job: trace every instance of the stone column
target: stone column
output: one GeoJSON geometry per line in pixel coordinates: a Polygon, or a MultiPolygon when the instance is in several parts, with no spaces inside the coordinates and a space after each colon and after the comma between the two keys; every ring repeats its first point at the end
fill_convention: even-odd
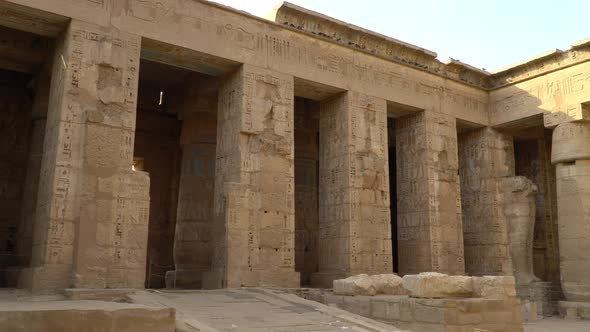
{"type": "Polygon", "coordinates": [[[430,271],[452,274],[464,274],[464,261],[459,177],[458,172],[457,132],[455,119],[450,116],[429,111],[419,112],[396,120],[397,186],[399,269],[400,275],[430,271]]]}
{"type": "Polygon", "coordinates": [[[459,135],[459,149],[463,228],[465,259],[465,270],[468,275],[512,275],[513,271],[509,251],[508,233],[507,222],[505,218],[500,194],[501,190],[501,179],[507,177],[513,177],[515,173],[513,142],[512,136],[501,133],[491,128],[483,128],[459,135]]]}
{"type": "Polygon", "coordinates": [[[392,272],[391,234],[390,214],[387,137],[387,116],[385,100],[354,92],[347,92],[332,99],[323,101],[320,106],[320,152],[319,189],[320,193],[319,244],[319,272],[312,277],[313,286],[331,287],[333,280],[361,273],[375,274],[392,272]]]}
{"type": "Polygon", "coordinates": [[[562,289],[567,301],[580,302],[590,302],[590,241],[590,172],[590,122],[572,122],[558,125],[553,131],[552,163],[556,165],[557,197],[561,278],[562,289]]]}
{"type": "Polygon", "coordinates": [[[292,76],[248,65],[243,65],[225,80],[220,88],[218,105],[215,191],[214,206],[214,240],[215,248],[212,263],[212,272],[205,274],[204,288],[258,286],[299,287],[299,274],[294,271],[294,170],[293,134],[294,89],[292,76]]]}
{"type": "Polygon", "coordinates": [[[182,149],[182,160],[180,174],[176,229],[174,245],[174,260],[176,270],[166,276],[168,286],[182,288],[202,288],[202,274],[210,270],[212,253],[211,232],[213,224],[213,210],[214,198],[217,107],[217,94],[215,90],[209,92],[207,87],[213,85],[209,82],[201,82],[192,78],[187,83],[187,87],[179,113],[182,118],[182,126],[180,142],[182,149]]]}
{"type": "Polygon", "coordinates": [[[122,33],[113,28],[105,28],[73,20],[58,41],[53,61],[53,68],[37,204],[31,267],[23,276],[23,285],[35,291],[70,287],[101,288],[144,287],[149,204],[149,178],[146,173],[131,171],[136,111],[136,96],[139,65],[140,40],[138,36],[122,33]]]}

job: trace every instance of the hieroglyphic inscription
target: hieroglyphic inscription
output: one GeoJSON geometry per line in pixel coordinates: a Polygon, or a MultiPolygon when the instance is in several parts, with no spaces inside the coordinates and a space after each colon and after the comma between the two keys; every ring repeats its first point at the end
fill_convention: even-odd
{"type": "Polygon", "coordinates": [[[461,205],[458,201],[459,193],[459,180],[457,176],[457,141],[454,119],[444,114],[422,112],[397,119],[395,124],[397,161],[397,200],[398,222],[398,245],[400,253],[400,273],[412,273],[429,270],[451,273],[463,273],[463,240],[461,226],[461,205]]]}
{"type": "Polygon", "coordinates": [[[499,182],[501,178],[514,175],[514,154],[512,146],[512,139],[508,136],[497,132],[489,128],[486,128],[463,134],[459,138],[459,148],[463,229],[464,239],[465,265],[466,273],[476,275],[511,275],[510,259],[508,251],[507,227],[502,208],[499,182]]]}
{"type": "Polygon", "coordinates": [[[293,77],[243,64],[240,70],[228,77],[220,89],[219,98],[218,135],[214,211],[217,227],[225,227],[226,237],[216,239],[213,266],[214,283],[230,286],[294,285],[300,282],[295,270],[294,166],[293,142],[293,77]]]}

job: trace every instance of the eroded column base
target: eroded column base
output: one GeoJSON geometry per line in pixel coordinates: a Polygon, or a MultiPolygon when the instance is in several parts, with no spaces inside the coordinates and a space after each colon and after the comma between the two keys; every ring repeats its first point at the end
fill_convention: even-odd
{"type": "Polygon", "coordinates": [[[235,288],[242,287],[271,287],[292,288],[296,288],[300,287],[300,273],[293,271],[278,271],[234,271],[227,273],[220,271],[211,271],[203,274],[203,289],[235,288]]]}
{"type": "Polygon", "coordinates": [[[333,288],[333,281],[339,279],[345,279],[353,274],[342,272],[319,272],[311,275],[311,285],[316,288],[325,288],[329,289],[333,288]]]}
{"type": "Polygon", "coordinates": [[[70,287],[71,280],[72,266],[68,265],[53,265],[49,266],[45,266],[28,268],[22,269],[19,279],[19,288],[30,290],[31,292],[36,294],[41,293],[52,293],[58,290],[70,287]]]}
{"type": "Polygon", "coordinates": [[[561,317],[565,319],[580,320],[590,320],[590,302],[579,302],[563,301],[559,301],[559,313],[561,317]]]}
{"type": "Polygon", "coordinates": [[[167,271],[165,277],[165,284],[167,289],[174,289],[178,288],[189,289],[201,289],[203,286],[203,277],[204,273],[209,272],[204,268],[197,268],[195,269],[188,269],[167,271]]]}
{"type": "Polygon", "coordinates": [[[537,315],[542,316],[553,316],[558,314],[558,301],[560,297],[560,289],[550,282],[537,281],[539,282],[534,282],[528,285],[520,285],[516,286],[518,297],[535,305],[537,315]]]}

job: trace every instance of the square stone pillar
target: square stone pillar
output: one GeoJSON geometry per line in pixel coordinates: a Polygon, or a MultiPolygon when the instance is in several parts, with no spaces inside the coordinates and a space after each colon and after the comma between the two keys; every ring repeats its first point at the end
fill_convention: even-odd
{"type": "Polygon", "coordinates": [[[125,287],[140,288],[144,286],[149,208],[149,178],[146,173],[131,171],[135,126],[137,85],[139,65],[140,40],[138,36],[122,33],[113,28],[104,28],[73,20],[58,41],[53,61],[53,68],[37,204],[31,267],[22,277],[23,285],[35,291],[70,287],[93,288],[118,288],[125,287]]]}
{"type": "Polygon", "coordinates": [[[465,270],[468,275],[514,275],[508,248],[508,225],[502,208],[501,185],[502,178],[515,176],[515,167],[513,141],[512,136],[501,133],[491,128],[483,128],[459,135],[459,149],[463,228],[465,259],[465,270]]]}
{"type": "Polygon", "coordinates": [[[395,121],[397,170],[398,250],[400,274],[409,274],[430,271],[452,274],[464,274],[464,260],[461,212],[460,187],[458,171],[458,154],[456,120],[451,116],[435,112],[426,111],[406,116],[395,121]]]}
{"type": "Polygon", "coordinates": [[[391,236],[387,136],[387,113],[385,100],[354,92],[347,92],[332,99],[324,101],[320,104],[320,150],[319,189],[320,193],[319,230],[319,272],[312,276],[313,286],[331,287],[333,280],[361,273],[375,274],[392,272],[391,236]]]}
{"type": "Polygon", "coordinates": [[[204,288],[254,286],[299,287],[299,274],[294,271],[294,135],[293,131],[294,103],[293,77],[269,70],[248,65],[244,65],[227,78],[220,87],[218,104],[215,193],[214,208],[214,252],[211,272],[204,276],[204,288]]]}

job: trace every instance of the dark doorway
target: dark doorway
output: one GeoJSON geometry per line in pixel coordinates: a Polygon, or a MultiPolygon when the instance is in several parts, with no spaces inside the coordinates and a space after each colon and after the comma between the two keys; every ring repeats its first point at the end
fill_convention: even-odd
{"type": "Polygon", "coordinates": [[[391,225],[392,260],[393,272],[399,272],[398,242],[397,229],[397,167],[395,131],[395,120],[392,118],[388,118],[387,121],[388,143],[388,155],[389,179],[390,201],[391,225]]]}

